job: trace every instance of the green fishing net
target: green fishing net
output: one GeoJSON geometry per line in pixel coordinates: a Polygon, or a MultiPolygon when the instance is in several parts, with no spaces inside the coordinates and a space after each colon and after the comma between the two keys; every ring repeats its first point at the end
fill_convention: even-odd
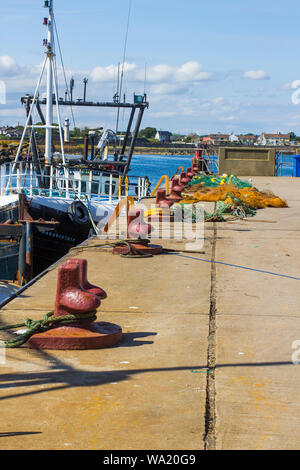
{"type": "MultiPolygon", "coordinates": [[[[204,210],[203,217],[205,222],[224,222],[228,220],[232,217],[235,219],[243,219],[247,217],[251,217],[255,216],[257,211],[251,208],[244,204],[242,200],[233,197],[234,204],[228,204],[222,201],[217,201],[215,211],[210,213],[204,210]],[[228,217],[224,217],[227,215],[228,217]]],[[[197,209],[197,205],[202,203],[201,202],[196,204],[176,204],[174,207],[174,214],[176,214],[186,221],[192,223],[199,222],[199,209],[197,209]]],[[[230,194],[228,192],[228,197],[230,194]]]]}
{"type": "Polygon", "coordinates": [[[201,174],[203,175],[198,175],[193,178],[187,185],[187,187],[199,184],[203,184],[203,186],[208,187],[217,187],[222,184],[226,184],[231,185],[237,188],[243,188],[252,187],[252,184],[248,181],[244,181],[233,175],[226,175],[220,176],[201,174]]]}

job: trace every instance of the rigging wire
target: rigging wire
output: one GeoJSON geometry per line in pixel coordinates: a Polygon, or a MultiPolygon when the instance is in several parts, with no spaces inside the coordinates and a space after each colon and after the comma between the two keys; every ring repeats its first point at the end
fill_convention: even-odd
{"type": "Polygon", "coordinates": [[[144,95],[146,94],[146,90],[147,76],[147,63],[145,63],[145,69],[144,84],[144,95]]]}
{"type": "MultiPolygon", "coordinates": [[[[66,89],[69,101],[71,102],[71,98],[70,96],[69,89],[66,78],[64,63],[61,49],[60,44],[57,27],[55,18],[53,18],[54,20],[54,24],[57,41],[62,67],[64,78],[66,89]]],[[[76,126],[75,121],[72,105],[70,105],[70,106],[74,127],[76,126]]]]}
{"type": "MultiPolygon", "coordinates": [[[[119,100],[121,100],[122,89],[123,85],[124,73],[125,62],[127,47],[129,28],[130,21],[132,6],[132,0],[129,0],[129,5],[127,22],[125,38],[124,44],[123,59],[119,88],[118,92],[119,96],[119,100]]],[[[117,113],[116,133],[117,135],[119,123],[120,109],[119,107],[117,113]]]]}

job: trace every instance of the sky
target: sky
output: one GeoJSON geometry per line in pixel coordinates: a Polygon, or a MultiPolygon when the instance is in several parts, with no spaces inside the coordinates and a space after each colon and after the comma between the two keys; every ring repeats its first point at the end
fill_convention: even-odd
{"type": "MultiPolygon", "coordinates": [[[[74,98],[83,98],[83,77],[88,77],[87,100],[110,101],[115,90],[118,63],[123,63],[124,49],[129,9],[131,3],[130,17],[125,58],[123,92],[129,102],[134,93],[147,93],[150,106],[143,117],[142,128],[148,126],[183,134],[194,132],[202,135],[215,132],[229,133],[294,132],[300,136],[300,66],[298,55],[300,44],[299,26],[300,0],[212,0],[208,1],[198,0],[85,0],[55,0],[54,5],[56,20],[68,83],[73,75],[75,80],[74,98]]],[[[25,113],[20,102],[21,95],[34,92],[44,56],[43,39],[46,35],[43,19],[47,14],[43,0],[0,0],[0,126],[24,124],[25,113]]],[[[99,126],[116,128],[116,110],[77,108],[74,112],[76,127],[99,126]]],[[[62,71],[59,65],[59,94],[64,97],[65,88],[62,71]]],[[[127,114],[121,112],[120,128],[126,124],[127,114]]],[[[71,118],[71,111],[64,106],[62,116],[71,118]]]]}

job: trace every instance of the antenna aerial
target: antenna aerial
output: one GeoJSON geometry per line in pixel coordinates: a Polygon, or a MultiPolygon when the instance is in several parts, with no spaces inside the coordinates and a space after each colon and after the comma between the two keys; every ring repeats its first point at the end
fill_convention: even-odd
{"type": "Polygon", "coordinates": [[[86,102],[86,91],[88,80],[89,79],[85,78],[83,79],[84,87],[84,97],[83,101],[86,102]]]}
{"type": "Polygon", "coordinates": [[[74,83],[74,78],[72,77],[70,81],[70,93],[71,103],[73,100],[73,93],[74,85],[75,81],[74,83]]]}

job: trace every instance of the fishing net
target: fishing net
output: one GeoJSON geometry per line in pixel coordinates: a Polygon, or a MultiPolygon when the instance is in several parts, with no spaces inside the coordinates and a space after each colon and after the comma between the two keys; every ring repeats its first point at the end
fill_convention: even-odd
{"type": "MultiPolygon", "coordinates": [[[[237,201],[237,199],[233,205],[230,201],[226,203],[222,201],[217,202],[215,211],[211,213],[205,210],[204,211],[204,222],[223,222],[231,220],[239,219],[243,219],[247,217],[252,217],[256,214],[256,210],[249,207],[242,202],[244,201],[237,201]]],[[[176,204],[175,213],[179,210],[183,219],[193,223],[197,221],[197,217],[200,217],[197,213],[197,207],[195,203],[189,204],[180,203],[176,204]]]]}
{"type": "Polygon", "coordinates": [[[266,191],[262,192],[252,187],[238,189],[232,186],[226,185],[215,188],[206,188],[204,187],[192,193],[185,193],[182,203],[195,203],[201,201],[217,202],[222,201],[232,206],[237,206],[242,204],[253,209],[259,209],[267,207],[287,207],[286,201],[273,194],[271,191],[266,191]]]}
{"type": "Polygon", "coordinates": [[[243,181],[233,175],[219,177],[204,175],[198,175],[185,188],[182,194],[183,198],[179,204],[184,205],[193,205],[199,202],[217,202],[215,211],[212,213],[204,212],[204,220],[209,221],[224,221],[230,219],[226,215],[236,218],[243,218],[255,216],[257,209],[268,207],[275,207],[277,208],[288,207],[287,202],[275,195],[270,191],[260,191],[256,188],[251,186],[251,182],[243,181]]]}
{"type": "Polygon", "coordinates": [[[251,183],[248,181],[244,181],[233,175],[229,176],[225,174],[222,176],[207,175],[203,174],[204,175],[198,175],[193,178],[187,185],[185,189],[187,191],[192,188],[196,186],[203,187],[217,187],[221,185],[230,185],[239,188],[252,187],[251,183]]]}

